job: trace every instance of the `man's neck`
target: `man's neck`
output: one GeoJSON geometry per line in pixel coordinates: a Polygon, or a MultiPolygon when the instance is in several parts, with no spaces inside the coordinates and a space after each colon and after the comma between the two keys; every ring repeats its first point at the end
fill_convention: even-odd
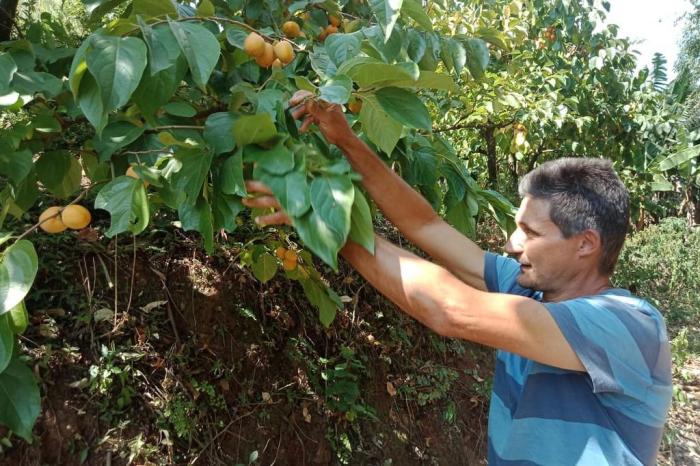
{"type": "Polygon", "coordinates": [[[563,288],[555,290],[543,291],[543,302],[559,302],[585,296],[589,296],[598,294],[611,287],[610,278],[611,277],[597,274],[593,275],[588,274],[569,281],[563,288]]]}

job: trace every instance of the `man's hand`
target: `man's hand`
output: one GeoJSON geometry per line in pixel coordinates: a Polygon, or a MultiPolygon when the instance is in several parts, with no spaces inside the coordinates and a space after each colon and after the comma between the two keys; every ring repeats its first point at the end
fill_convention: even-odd
{"type": "Polygon", "coordinates": [[[344,142],[356,137],[349,125],[339,105],[335,104],[330,104],[324,101],[316,99],[313,93],[304,90],[300,90],[295,93],[289,101],[290,106],[294,107],[291,111],[292,116],[296,119],[304,119],[300,129],[301,132],[306,132],[311,124],[316,124],[328,142],[340,146],[344,142]]]}
{"type": "Polygon", "coordinates": [[[254,218],[257,225],[263,226],[284,224],[293,225],[290,217],[282,210],[278,201],[274,196],[271,190],[264,184],[258,181],[246,181],[246,189],[249,194],[260,194],[258,197],[242,198],[242,203],[249,208],[257,208],[261,209],[270,208],[276,209],[274,213],[254,218]]]}

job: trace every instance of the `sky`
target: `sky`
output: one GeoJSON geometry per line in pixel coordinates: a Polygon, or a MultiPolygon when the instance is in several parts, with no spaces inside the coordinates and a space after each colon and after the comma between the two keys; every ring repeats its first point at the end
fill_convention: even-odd
{"type": "Polygon", "coordinates": [[[609,0],[611,6],[606,22],[617,24],[620,28],[618,35],[641,41],[631,48],[637,50],[642,54],[638,56],[639,67],[647,66],[651,69],[651,63],[654,53],[660,52],[668,59],[667,74],[670,81],[676,74],[673,68],[679,49],[679,41],[681,36],[683,23],[677,21],[680,16],[692,9],[689,0],[609,0]]]}

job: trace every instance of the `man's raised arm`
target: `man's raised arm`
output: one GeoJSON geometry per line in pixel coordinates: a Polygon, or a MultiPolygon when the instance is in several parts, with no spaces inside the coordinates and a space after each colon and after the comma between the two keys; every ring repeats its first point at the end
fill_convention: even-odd
{"type": "Polygon", "coordinates": [[[417,192],[383,162],[366,144],[357,137],[349,126],[339,106],[327,104],[310,98],[311,94],[305,91],[298,91],[289,102],[297,106],[292,113],[295,118],[304,119],[301,130],[305,130],[314,122],[328,141],[341,149],[356,172],[361,175],[364,188],[389,220],[393,223],[406,238],[428,254],[452,273],[471,286],[481,290],[486,290],[483,274],[484,266],[484,252],[474,243],[440,218],[426,199],[417,192]]]}

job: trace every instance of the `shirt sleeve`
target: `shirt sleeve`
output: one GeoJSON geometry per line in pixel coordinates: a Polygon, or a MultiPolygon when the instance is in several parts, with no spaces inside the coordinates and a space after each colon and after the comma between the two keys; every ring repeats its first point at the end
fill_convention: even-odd
{"type": "Polygon", "coordinates": [[[649,387],[670,384],[670,361],[664,346],[668,346],[664,325],[659,313],[652,307],[643,305],[644,301],[636,299],[622,299],[604,295],[599,295],[555,303],[544,303],[568,342],[583,364],[592,381],[594,394],[607,392],[626,395],[639,402],[645,402],[650,392],[649,387]]]}
{"type": "Polygon", "coordinates": [[[517,282],[517,278],[520,273],[520,265],[516,260],[490,252],[486,252],[485,258],[484,277],[488,291],[503,293],[520,295],[528,297],[534,297],[536,292],[534,290],[522,287],[517,282]]]}

